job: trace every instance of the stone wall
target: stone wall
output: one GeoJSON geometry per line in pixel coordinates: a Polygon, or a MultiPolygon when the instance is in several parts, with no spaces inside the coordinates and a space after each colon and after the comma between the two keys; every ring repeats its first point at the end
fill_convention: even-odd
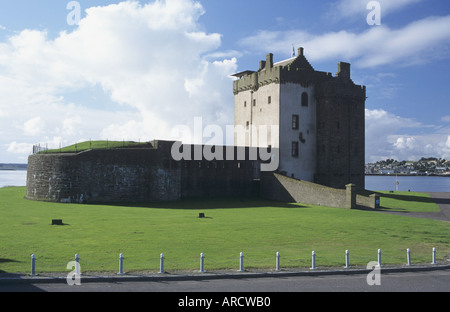
{"type": "Polygon", "coordinates": [[[261,195],[267,199],[285,202],[292,202],[340,208],[354,209],[355,208],[376,208],[376,202],[377,198],[373,196],[368,197],[356,194],[356,186],[352,184],[347,185],[346,189],[340,189],[332,188],[317,184],[284,176],[276,173],[269,172],[261,173],[261,195]]]}
{"type": "Polygon", "coordinates": [[[364,168],[365,142],[365,88],[355,85],[350,81],[341,81],[338,80],[322,83],[316,86],[317,109],[317,164],[315,182],[324,185],[337,188],[343,188],[347,184],[352,183],[357,185],[358,189],[363,190],[365,186],[364,168]]]}
{"type": "Polygon", "coordinates": [[[30,199],[57,202],[86,203],[140,201],[171,200],[177,200],[181,198],[180,184],[180,168],[176,163],[165,157],[156,149],[122,149],[90,150],[74,154],[39,154],[30,156],[28,161],[27,188],[26,198],[30,199]]]}
{"type": "Polygon", "coordinates": [[[73,203],[113,203],[155,201],[175,201],[184,198],[216,196],[249,196],[257,194],[254,179],[259,177],[259,161],[250,160],[247,147],[244,161],[236,157],[232,160],[225,160],[226,148],[220,160],[206,160],[202,157],[197,161],[193,154],[185,159],[176,161],[172,158],[171,149],[174,142],[168,141],[152,141],[152,148],[138,148],[108,149],[90,150],[78,153],[35,154],[28,158],[27,187],[26,198],[33,200],[73,203]]]}
{"type": "MultiPolygon", "coordinates": [[[[184,198],[207,197],[243,197],[259,195],[268,199],[286,202],[294,202],[344,208],[354,208],[359,206],[375,208],[376,198],[356,195],[356,185],[347,185],[347,189],[338,189],[294,179],[272,172],[260,172],[261,161],[251,156],[260,154],[256,149],[244,148],[244,154],[240,155],[236,148],[231,147],[232,160],[226,148],[212,160],[208,160],[203,156],[197,161],[193,146],[183,144],[183,148],[191,148],[192,153],[183,159],[174,160],[171,153],[172,141],[154,141],[151,148],[133,148],[90,150],[78,153],[35,154],[29,157],[28,165],[26,198],[33,200],[70,203],[123,203],[130,202],[175,201],[184,198]]],[[[204,146],[197,146],[203,151],[204,146]]]]}

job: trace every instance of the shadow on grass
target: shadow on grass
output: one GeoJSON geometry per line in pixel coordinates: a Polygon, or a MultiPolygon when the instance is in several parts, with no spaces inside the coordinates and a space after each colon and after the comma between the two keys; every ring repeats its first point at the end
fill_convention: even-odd
{"type": "Polygon", "coordinates": [[[288,208],[308,208],[310,207],[297,204],[267,200],[257,197],[242,198],[230,197],[207,197],[205,198],[195,198],[183,199],[179,201],[161,202],[137,202],[94,204],[97,205],[105,205],[123,207],[165,209],[196,210],[220,209],[247,208],[267,207],[288,208]]]}
{"type": "Polygon", "coordinates": [[[0,264],[4,263],[19,262],[21,262],[16,260],[10,259],[8,259],[0,258],[0,264]]]}
{"type": "MultiPolygon", "coordinates": [[[[0,258],[0,265],[6,263],[16,263],[21,262],[16,260],[10,259],[0,258]]],[[[7,272],[0,269],[0,274],[7,273],[7,272]]]]}
{"type": "MultiPolygon", "coordinates": [[[[439,202],[444,203],[444,199],[440,200],[435,198],[424,196],[420,193],[416,193],[402,192],[401,193],[392,191],[387,192],[371,191],[366,190],[361,193],[367,196],[370,194],[376,194],[380,196],[380,199],[384,198],[387,199],[397,200],[400,202],[408,202],[412,204],[414,203],[433,204],[439,204],[439,202]]],[[[398,212],[410,212],[408,208],[400,207],[392,207],[380,206],[377,210],[385,211],[398,212]]],[[[449,203],[448,198],[445,203],[449,203]]]]}
{"type": "Polygon", "coordinates": [[[406,194],[393,193],[389,193],[373,192],[381,197],[389,198],[398,200],[403,201],[417,202],[430,203],[435,203],[435,201],[430,197],[425,197],[420,195],[406,194]]]}

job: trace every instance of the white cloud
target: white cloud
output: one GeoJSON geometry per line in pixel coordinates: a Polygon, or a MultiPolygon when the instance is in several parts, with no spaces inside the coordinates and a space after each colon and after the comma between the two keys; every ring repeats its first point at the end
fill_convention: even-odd
{"type": "Polygon", "coordinates": [[[27,143],[19,143],[15,141],[7,145],[7,150],[9,153],[18,154],[27,155],[31,152],[33,144],[27,143]]]}
{"type": "Polygon", "coordinates": [[[286,54],[286,47],[294,43],[305,48],[305,52],[310,61],[320,61],[340,58],[346,61],[350,61],[361,68],[374,67],[381,65],[392,64],[406,65],[427,62],[436,58],[448,57],[448,50],[438,48],[450,45],[450,15],[446,16],[425,18],[411,23],[399,29],[392,29],[384,25],[375,27],[371,27],[367,30],[359,33],[342,30],[315,35],[302,30],[280,31],[260,31],[255,35],[242,39],[240,43],[245,47],[277,53],[286,54]]]}
{"type": "Polygon", "coordinates": [[[401,160],[417,160],[423,157],[439,157],[447,159],[450,158],[450,127],[443,128],[439,128],[422,124],[412,119],[400,117],[381,109],[372,110],[366,109],[366,162],[373,162],[379,160],[390,158],[401,160]],[[408,134],[408,132],[420,132],[420,134],[408,134]]]}
{"type": "Polygon", "coordinates": [[[33,136],[38,142],[51,141],[56,137],[65,142],[72,143],[82,137],[96,139],[104,138],[133,140],[170,139],[171,129],[178,124],[191,124],[195,116],[202,116],[205,123],[213,123],[221,125],[233,123],[233,97],[229,75],[237,71],[237,58],[225,58],[237,54],[232,51],[220,52],[221,34],[204,32],[199,22],[200,16],[205,13],[201,5],[193,0],[165,0],[142,5],[135,1],[129,1],[86,9],[86,16],[73,31],[60,33],[56,38],[50,39],[45,31],[25,30],[12,36],[6,42],[0,43],[0,117],[11,115],[1,126],[8,137],[18,141],[6,150],[10,152],[20,150],[16,147],[24,140],[16,131],[22,126],[24,134],[33,136]],[[76,100],[76,93],[81,93],[94,86],[99,86],[109,96],[115,110],[99,110],[76,100]],[[69,103],[65,98],[66,91],[74,95],[69,103]]]}
{"type": "Polygon", "coordinates": [[[35,117],[25,122],[23,130],[25,135],[32,136],[40,136],[43,131],[45,125],[44,124],[40,117],[35,117]]]}

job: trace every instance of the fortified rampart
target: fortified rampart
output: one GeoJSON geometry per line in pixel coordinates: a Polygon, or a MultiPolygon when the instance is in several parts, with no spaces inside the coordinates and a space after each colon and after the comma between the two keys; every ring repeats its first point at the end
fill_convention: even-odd
{"type": "Polygon", "coordinates": [[[376,196],[366,197],[357,195],[355,185],[348,185],[345,190],[332,188],[305,181],[290,178],[274,172],[261,172],[260,167],[263,162],[258,158],[259,150],[246,147],[206,147],[209,151],[214,150],[215,158],[209,160],[204,157],[205,146],[195,145],[181,145],[184,157],[175,161],[170,150],[174,142],[170,141],[153,141],[148,147],[140,148],[94,149],[76,153],[35,154],[29,157],[28,164],[26,198],[33,200],[68,203],[115,203],[138,202],[175,201],[185,198],[206,197],[237,197],[260,196],[270,200],[294,202],[343,208],[355,208],[359,206],[377,208],[376,196]]]}
{"type": "MultiPolygon", "coordinates": [[[[171,148],[174,142],[166,141],[153,141],[151,147],[89,150],[77,153],[36,154],[29,157],[28,165],[26,198],[34,200],[73,203],[103,203],[149,201],[173,201],[193,197],[222,196],[240,196],[249,195],[255,191],[254,180],[259,174],[259,162],[255,160],[228,160],[224,157],[216,157],[223,160],[206,161],[203,156],[199,161],[193,156],[176,162],[172,157],[171,148]]],[[[196,150],[195,146],[183,145],[187,149],[196,150]]]]}

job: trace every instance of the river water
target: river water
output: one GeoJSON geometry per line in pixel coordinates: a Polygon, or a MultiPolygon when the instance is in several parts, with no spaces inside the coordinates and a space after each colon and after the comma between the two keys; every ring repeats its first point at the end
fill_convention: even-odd
{"type": "MultiPolygon", "coordinates": [[[[365,180],[366,182],[366,189],[376,191],[381,191],[396,190],[396,186],[395,182],[398,181],[398,190],[401,191],[432,192],[450,192],[450,177],[430,176],[366,176],[365,180]]],[[[8,170],[0,170],[0,187],[11,186],[26,186],[26,176],[27,172],[23,170],[12,171],[8,170]]]]}
{"type": "Polygon", "coordinates": [[[432,176],[366,176],[365,179],[366,184],[365,187],[367,190],[380,191],[388,191],[393,190],[419,192],[450,192],[450,177],[432,176]],[[395,184],[397,180],[398,185],[395,184]]]}
{"type": "Polygon", "coordinates": [[[0,187],[11,186],[25,186],[26,184],[26,179],[27,171],[25,170],[0,170],[0,187]]]}

